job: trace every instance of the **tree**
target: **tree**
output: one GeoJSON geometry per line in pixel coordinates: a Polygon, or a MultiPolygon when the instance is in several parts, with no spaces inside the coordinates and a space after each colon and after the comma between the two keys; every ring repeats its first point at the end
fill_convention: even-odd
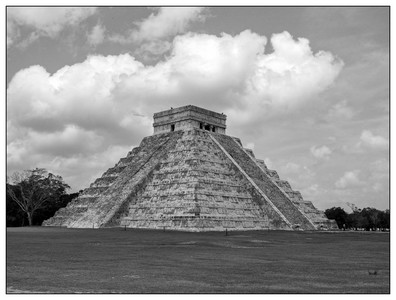
{"type": "Polygon", "coordinates": [[[327,209],[325,212],[326,217],[329,219],[334,219],[336,222],[339,228],[344,228],[344,225],[348,223],[347,222],[348,214],[340,207],[332,207],[334,208],[327,209]]]}
{"type": "MultiPolygon", "coordinates": [[[[15,201],[13,201],[10,195],[11,194],[7,192],[6,197],[6,226],[9,227],[19,226],[23,226],[28,223],[26,215],[15,201]]],[[[7,184],[7,190],[9,189],[13,189],[15,194],[19,195],[19,189],[15,186],[7,184]]]]}
{"type": "Polygon", "coordinates": [[[378,216],[379,220],[379,225],[378,227],[382,229],[380,230],[390,229],[390,213],[389,208],[388,210],[382,211],[381,210],[378,216]]]}
{"type": "Polygon", "coordinates": [[[372,217],[374,212],[373,209],[369,208],[365,208],[361,210],[361,215],[363,218],[364,222],[362,227],[367,231],[368,231],[373,228],[374,228],[374,224],[373,217],[372,217]]]}
{"type": "Polygon", "coordinates": [[[28,220],[29,226],[33,226],[33,217],[36,211],[46,206],[51,199],[57,199],[62,195],[64,195],[66,190],[70,188],[63,180],[61,176],[48,173],[44,168],[35,168],[37,169],[14,173],[11,178],[14,184],[14,188],[9,184],[7,184],[7,193],[10,197],[20,208],[26,215],[28,220]]]}

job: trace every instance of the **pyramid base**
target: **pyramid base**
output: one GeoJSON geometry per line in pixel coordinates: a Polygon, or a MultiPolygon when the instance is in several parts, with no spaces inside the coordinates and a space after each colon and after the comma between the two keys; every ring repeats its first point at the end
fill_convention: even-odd
{"type": "Polygon", "coordinates": [[[171,218],[153,219],[137,219],[125,218],[121,221],[120,226],[128,228],[151,229],[173,230],[178,231],[202,232],[209,231],[236,231],[259,230],[293,230],[283,224],[273,224],[262,219],[246,219],[238,218],[230,219],[222,217],[204,216],[176,216],[171,218]]]}

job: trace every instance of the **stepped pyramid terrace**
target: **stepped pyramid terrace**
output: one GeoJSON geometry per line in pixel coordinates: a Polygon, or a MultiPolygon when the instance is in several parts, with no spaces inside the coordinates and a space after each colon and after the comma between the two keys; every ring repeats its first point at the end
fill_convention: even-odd
{"type": "Polygon", "coordinates": [[[255,158],[253,151],[244,148],[239,138],[226,135],[226,115],[190,105],[160,112],[154,114],[154,134],[144,138],[139,146],[133,149],[113,167],[109,169],[64,208],[60,209],[54,216],[42,224],[46,226],[62,226],[76,228],[123,227],[193,231],[250,230],[304,230],[337,229],[336,221],[330,220],[309,201],[304,201],[300,192],[293,190],[288,182],[280,179],[276,171],[268,169],[263,160],[255,158]]]}

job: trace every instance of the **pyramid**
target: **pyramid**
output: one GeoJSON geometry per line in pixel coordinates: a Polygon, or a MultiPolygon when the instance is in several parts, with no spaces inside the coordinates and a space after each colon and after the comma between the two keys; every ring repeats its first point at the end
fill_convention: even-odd
{"type": "Polygon", "coordinates": [[[43,223],[44,226],[61,226],[75,228],[123,227],[191,231],[250,230],[303,230],[336,229],[338,225],[332,220],[328,220],[322,211],[317,210],[310,201],[304,201],[300,193],[293,190],[288,182],[280,179],[276,171],[268,169],[263,160],[256,159],[252,150],[243,148],[240,139],[226,135],[226,115],[190,105],[164,111],[154,114],[154,134],[144,138],[139,146],[133,149],[113,167],[109,169],[63,209],[58,210],[54,216],[43,223]]]}

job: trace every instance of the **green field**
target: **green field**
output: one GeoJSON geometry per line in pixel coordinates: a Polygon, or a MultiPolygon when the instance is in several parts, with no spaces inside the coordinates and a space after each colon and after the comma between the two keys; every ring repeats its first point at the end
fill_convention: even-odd
{"type": "Polygon", "coordinates": [[[224,232],[198,233],[123,229],[119,228],[94,230],[90,229],[69,229],[37,227],[29,228],[7,228],[7,292],[54,293],[277,293],[390,293],[390,245],[388,233],[370,232],[297,232],[275,231],[230,232],[226,237],[224,232]]]}

